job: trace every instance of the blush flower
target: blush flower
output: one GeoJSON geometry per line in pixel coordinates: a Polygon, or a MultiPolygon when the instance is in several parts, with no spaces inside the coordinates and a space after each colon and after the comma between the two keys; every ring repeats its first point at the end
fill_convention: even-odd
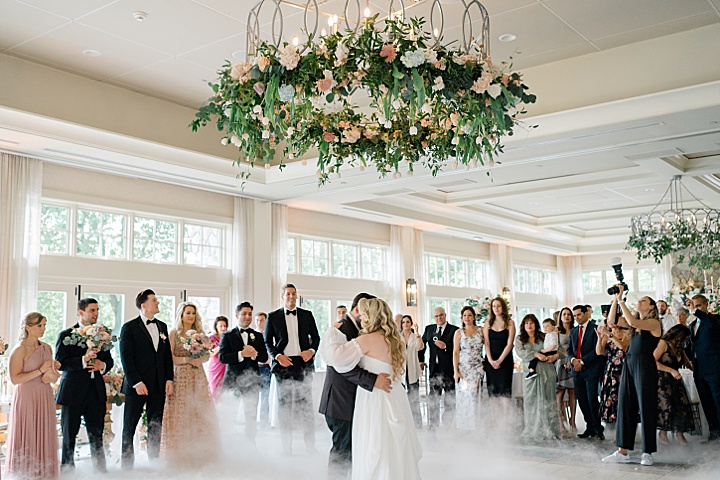
{"type": "Polygon", "coordinates": [[[300,55],[296,46],[289,44],[279,50],[279,63],[289,71],[296,68],[300,60],[300,55]]]}
{"type": "Polygon", "coordinates": [[[336,83],[332,75],[332,72],[328,70],[324,70],[324,78],[316,82],[317,87],[320,92],[324,93],[330,90],[336,83]]]}
{"type": "Polygon", "coordinates": [[[385,63],[392,63],[395,59],[397,54],[395,48],[392,44],[385,44],[381,49],[380,53],[380,57],[385,58],[385,63]]]}
{"type": "Polygon", "coordinates": [[[261,72],[264,72],[265,68],[271,64],[271,63],[270,59],[269,59],[263,55],[259,55],[261,56],[258,56],[256,62],[261,72]]]}
{"type": "Polygon", "coordinates": [[[256,82],[253,86],[254,91],[259,95],[263,95],[263,94],[265,91],[265,87],[263,83],[261,82],[256,82]]]}
{"type": "Polygon", "coordinates": [[[243,83],[250,79],[249,74],[251,67],[250,63],[246,62],[242,62],[237,64],[234,64],[231,70],[230,77],[242,84],[243,83]]]}
{"type": "Polygon", "coordinates": [[[355,127],[351,127],[351,128],[344,130],[342,136],[342,143],[349,143],[353,144],[359,140],[361,136],[360,130],[355,127]]]}
{"type": "Polygon", "coordinates": [[[488,88],[492,80],[492,76],[488,72],[484,72],[480,77],[476,79],[471,88],[473,92],[480,94],[484,93],[488,88]]]}
{"type": "Polygon", "coordinates": [[[324,132],[323,135],[323,140],[327,142],[334,142],[336,139],[335,135],[333,133],[329,132],[324,132]]]}

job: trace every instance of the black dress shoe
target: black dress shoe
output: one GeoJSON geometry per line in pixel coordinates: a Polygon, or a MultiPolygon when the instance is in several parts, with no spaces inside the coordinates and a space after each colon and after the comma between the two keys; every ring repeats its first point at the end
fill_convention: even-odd
{"type": "Polygon", "coordinates": [[[601,440],[605,440],[605,437],[603,432],[601,432],[596,435],[596,437],[597,439],[603,441],[601,440]]]}
{"type": "Polygon", "coordinates": [[[580,438],[588,438],[593,437],[596,435],[595,432],[588,430],[586,430],[586,431],[582,433],[577,435],[580,438]]]}

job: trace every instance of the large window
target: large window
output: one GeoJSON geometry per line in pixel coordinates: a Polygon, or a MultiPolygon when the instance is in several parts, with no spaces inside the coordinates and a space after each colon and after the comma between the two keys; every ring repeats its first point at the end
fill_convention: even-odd
{"type": "MultiPolygon", "coordinates": [[[[450,323],[458,326],[462,324],[460,312],[465,305],[465,299],[453,298],[429,298],[429,311],[431,315],[430,323],[434,323],[436,321],[432,317],[434,309],[440,307],[444,309],[447,315],[446,319],[450,323]]],[[[418,319],[414,319],[418,324],[418,319]]]]}
{"type": "Polygon", "coordinates": [[[487,263],[481,260],[455,257],[431,254],[426,255],[427,277],[427,283],[431,285],[435,285],[468,288],[486,288],[486,277],[487,263]]]}
{"type": "Polygon", "coordinates": [[[106,211],[102,208],[52,202],[42,204],[41,237],[41,254],[70,255],[170,264],[185,264],[209,267],[221,267],[225,266],[226,238],[228,226],[220,224],[202,224],[198,222],[188,222],[179,218],[158,218],[130,211],[106,211]]]}
{"type": "Polygon", "coordinates": [[[67,317],[67,296],[66,292],[60,291],[39,291],[37,298],[37,308],[40,313],[44,315],[47,319],[46,329],[44,334],[42,340],[49,344],[54,348],[60,333],[65,327],[65,320],[67,317]]]}
{"type": "Polygon", "coordinates": [[[202,318],[203,329],[209,334],[212,333],[212,328],[215,318],[220,315],[220,307],[221,301],[220,297],[210,296],[188,296],[186,301],[196,304],[198,308],[198,312],[202,318]]]}
{"type": "Polygon", "coordinates": [[[514,283],[516,293],[527,293],[545,295],[554,295],[556,290],[555,283],[555,271],[549,269],[545,269],[523,266],[516,266],[514,269],[514,283]]]}
{"type": "MultiPolygon", "coordinates": [[[[98,301],[99,314],[98,319],[98,323],[106,326],[112,329],[114,335],[119,336],[122,325],[124,321],[124,310],[125,294],[101,293],[91,293],[84,293],[82,297],[93,298],[98,301]]],[[[113,358],[118,365],[120,360],[119,353],[119,342],[115,342],[112,352],[113,358]]]]}
{"type": "Polygon", "coordinates": [[[309,237],[289,236],[287,244],[288,273],[300,273],[305,275],[326,276],[374,280],[384,280],[386,265],[385,266],[386,248],[381,246],[309,237]]]}
{"type": "MultiPolygon", "coordinates": [[[[651,293],[656,291],[656,267],[641,267],[639,268],[626,268],[623,270],[625,282],[628,286],[630,293],[637,292],[646,292],[651,293]]],[[[583,283],[583,294],[606,294],[607,288],[618,283],[614,270],[594,270],[584,271],[582,275],[583,283]]]]}
{"type": "Polygon", "coordinates": [[[97,211],[78,209],[77,214],[77,233],[76,254],[83,256],[89,256],[118,259],[122,259],[126,257],[125,243],[126,215],[97,211]]]}

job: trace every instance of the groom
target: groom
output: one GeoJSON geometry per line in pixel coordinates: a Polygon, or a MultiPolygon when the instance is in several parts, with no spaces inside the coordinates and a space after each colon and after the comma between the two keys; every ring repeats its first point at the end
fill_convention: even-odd
{"type": "MultiPolygon", "coordinates": [[[[351,466],[352,456],[352,426],[357,386],[369,391],[378,388],[387,392],[391,391],[391,380],[387,374],[376,375],[364,370],[358,366],[346,373],[340,374],[331,366],[327,366],[325,381],[320,401],[319,413],[325,415],[327,425],[331,431],[333,444],[329,456],[328,468],[329,478],[347,478],[351,466]]],[[[353,300],[351,310],[340,322],[339,330],[345,335],[348,341],[358,337],[360,328],[360,317],[358,309],[358,304],[361,299],[373,299],[377,297],[366,293],[359,293],[353,300]]]]}
{"type": "Polygon", "coordinates": [[[148,433],[147,451],[149,458],[153,459],[159,456],[161,434],[165,397],[173,393],[173,365],[172,354],[168,339],[167,324],[154,318],[159,311],[159,301],[152,290],[147,289],[139,293],[136,298],[136,306],[141,312],[139,316],[123,325],[120,335],[120,356],[125,374],[122,390],[126,397],[123,424],[121,465],[124,470],[132,469],[134,462],[134,451],[133,440],[137,425],[142,415],[143,407],[147,409],[148,433]]]}

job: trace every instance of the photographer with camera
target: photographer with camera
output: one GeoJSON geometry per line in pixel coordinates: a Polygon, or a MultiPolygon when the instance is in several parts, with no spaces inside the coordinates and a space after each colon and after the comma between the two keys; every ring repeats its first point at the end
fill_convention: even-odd
{"type": "MultiPolygon", "coordinates": [[[[635,441],[638,414],[640,416],[642,436],[642,448],[641,465],[648,466],[653,464],[652,453],[657,451],[656,431],[657,421],[658,386],[658,373],[654,353],[662,333],[662,325],[659,318],[656,302],[652,298],[645,296],[638,301],[637,307],[638,315],[633,314],[623,300],[623,295],[626,291],[626,286],[622,282],[611,288],[623,312],[623,316],[634,331],[633,332],[620,379],[618,417],[616,440],[617,451],[601,460],[607,463],[630,463],[629,450],[633,450],[635,441]]],[[[617,272],[619,267],[613,266],[617,272]]],[[[621,272],[617,279],[621,280],[621,272]]]]}

